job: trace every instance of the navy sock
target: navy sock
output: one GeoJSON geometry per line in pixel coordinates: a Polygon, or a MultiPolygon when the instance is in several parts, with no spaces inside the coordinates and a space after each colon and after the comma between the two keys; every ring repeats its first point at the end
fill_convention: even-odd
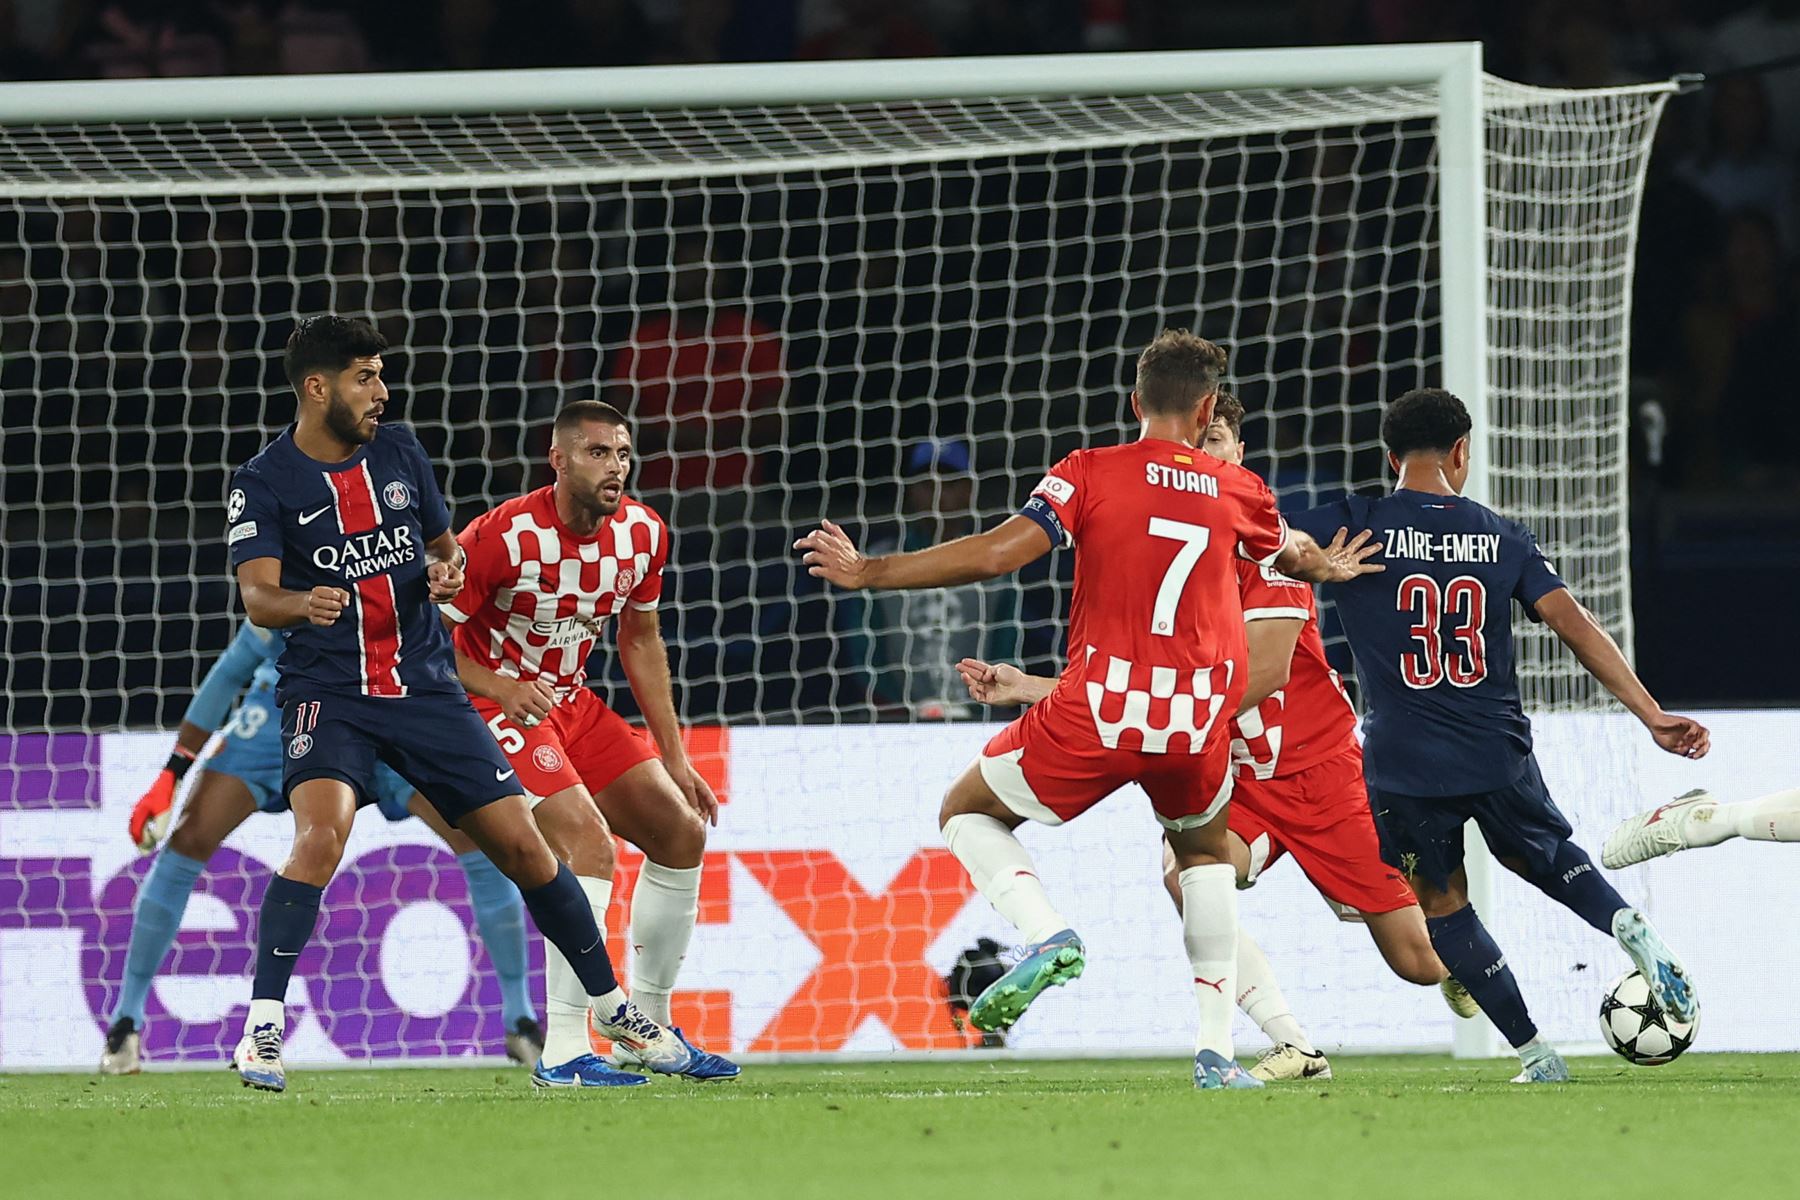
{"type": "Polygon", "coordinates": [[[1538,1031],[1530,1016],[1514,976],[1498,947],[1470,905],[1448,916],[1428,918],[1427,923],[1431,942],[1448,971],[1468,990],[1482,1010],[1515,1049],[1536,1038],[1538,1031]]]}
{"type": "Polygon", "coordinates": [[[603,996],[619,987],[603,937],[597,925],[587,896],[568,867],[559,863],[557,874],[549,883],[535,889],[520,889],[521,896],[539,930],[563,954],[589,997],[603,996]]]}
{"type": "Polygon", "coordinates": [[[1612,937],[1612,918],[1620,909],[1630,907],[1595,866],[1585,851],[1573,843],[1561,843],[1553,860],[1538,873],[1527,878],[1549,897],[1569,909],[1602,933],[1612,937]]]}
{"type": "Polygon", "coordinates": [[[283,1001],[298,956],[313,934],[322,894],[321,888],[276,875],[272,878],[263,898],[259,919],[257,961],[251,999],[283,1001]]]}

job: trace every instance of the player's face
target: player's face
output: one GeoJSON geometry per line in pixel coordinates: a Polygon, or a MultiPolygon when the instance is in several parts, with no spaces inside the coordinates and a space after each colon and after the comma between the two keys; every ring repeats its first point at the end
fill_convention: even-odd
{"type": "Polygon", "coordinates": [[[327,377],[325,423],[328,430],[343,442],[352,445],[365,444],[373,439],[389,395],[381,376],[383,364],[379,355],[353,359],[349,368],[333,377],[327,377]]]}
{"type": "Polygon", "coordinates": [[[1201,449],[1211,456],[1223,461],[1241,465],[1244,457],[1244,445],[1234,434],[1230,426],[1221,421],[1214,421],[1207,427],[1201,449]]]}
{"type": "Polygon", "coordinates": [[[622,504],[625,484],[631,465],[631,436],[626,426],[587,421],[576,427],[553,447],[552,464],[558,478],[558,487],[572,500],[603,518],[614,514],[622,504]]]}

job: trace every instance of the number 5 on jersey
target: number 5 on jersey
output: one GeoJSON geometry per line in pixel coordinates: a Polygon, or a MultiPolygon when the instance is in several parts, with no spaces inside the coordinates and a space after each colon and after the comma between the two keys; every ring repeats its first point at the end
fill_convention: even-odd
{"type": "Polygon", "coordinates": [[[1400,674],[1408,687],[1418,690],[1431,689],[1447,679],[1453,687],[1466,688],[1480,684],[1487,676],[1484,627],[1488,609],[1484,583],[1471,576],[1457,576],[1441,588],[1433,577],[1417,573],[1402,580],[1397,591],[1397,609],[1416,618],[1410,633],[1423,647],[1422,651],[1408,650],[1400,655],[1400,674]],[[1446,612],[1460,620],[1451,635],[1461,646],[1448,652],[1442,644],[1441,625],[1446,612]]]}

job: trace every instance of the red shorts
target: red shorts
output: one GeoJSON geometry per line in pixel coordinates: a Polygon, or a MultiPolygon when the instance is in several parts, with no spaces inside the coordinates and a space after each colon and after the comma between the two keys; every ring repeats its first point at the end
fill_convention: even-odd
{"type": "Polygon", "coordinates": [[[1149,796],[1159,822],[1171,829],[1190,829],[1208,823],[1232,797],[1229,723],[1219,719],[1201,752],[1157,753],[1105,748],[1094,733],[1081,740],[1047,728],[1046,711],[1054,701],[1047,700],[1033,707],[989,741],[977,763],[982,777],[1006,806],[1022,817],[1054,825],[1075,818],[1127,783],[1138,783],[1149,796]]]}
{"type": "Polygon", "coordinates": [[[1284,854],[1292,854],[1312,883],[1330,901],[1366,913],[1390,912],[1418,903],[1404,878],[1381,859],[1378,837],[1367,798],[1360,751],[1353,748],[1295,774],[1266,780],[1239,778],[1230,808],[1227,827],[1244,839],[1251,852],[1249,883],[1284,854]]]}
{"type": "Polygon", "coordinates": [[[594,692],[579,687],[553,707],[548,717],[532,728],[522,728],[504,716],[496,702],[471,695],[471,701],[516,772],[523,789],[538,800],[580,783],[596,794],[633,767],[659,757],[647,739],[604,704],[594,692]]]}

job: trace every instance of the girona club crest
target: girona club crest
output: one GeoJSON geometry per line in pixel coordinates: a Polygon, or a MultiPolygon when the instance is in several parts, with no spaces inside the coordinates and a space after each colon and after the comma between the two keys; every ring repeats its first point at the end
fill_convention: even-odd
{"type": "Polygon", "coordinates": [[[540,744],[533,751],[532,757],[534,765],[543,772],[557,772],[563,767],[563,760],[561,755],[555,747],[547,744],[540,744]]]}
{"type": "Polygon", "coordinates": [[[620,570],[615,585],[616,594],[621,597],[628,596],[637,581],[637,575],[634,569],[628,567],[620,570]]]}
{"type": "Polygon", "coordinates": [[[393,510],[404,510],[410,502],[410,492],[403,482],[397,480],[389,483],[383,490],[383,499],[386,506],[393,510]]]}

